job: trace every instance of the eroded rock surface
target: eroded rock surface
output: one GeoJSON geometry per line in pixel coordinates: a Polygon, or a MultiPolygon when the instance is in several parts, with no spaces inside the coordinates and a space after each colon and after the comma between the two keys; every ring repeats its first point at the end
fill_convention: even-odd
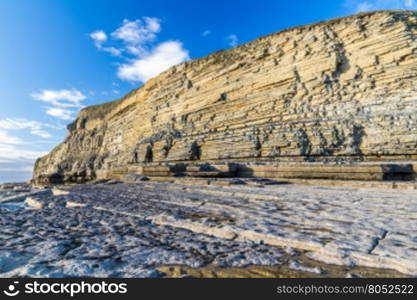
{"type": "MultiPolygon", "coordinates": [[[[414,230],[417,225],[417,191],[308,186],[298,184],[257,186],[206,186],[158,183],[147,181],[135,183],[105,183],[64,186],[39,198],[40,208],[13,209],[0,205],[0,276],[109,276],[142,277],[187,274],[198,276],[229,274],[231,268],[250,268],[259,276],[299,276],[417,276],[417,243],[414,230]],[[273,273],[270,268],[278,268],[273,273]]],[[[242,270],[228,276],[250,276],[251,272],[242,270]]]]}

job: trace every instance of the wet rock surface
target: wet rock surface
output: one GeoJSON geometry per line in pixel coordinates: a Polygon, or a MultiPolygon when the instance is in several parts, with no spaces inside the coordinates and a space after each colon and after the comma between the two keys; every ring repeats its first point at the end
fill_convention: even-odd
{"type": "Polygon", "coordinates": [[[31,197],[36,199],[39,207],[31,207],[26,200],[1,202],[0,207],[0,276],[42,276],[49,277],[82,276],[151,277],[189,275],[199,277],[215,277],[380,276],[417,276],[417,241],[413,231],[417,224],[417,191],[400,191],[377,189],[336,188],[291,184],[260,187],[248,186],[224,187],[158,183],[146,181],[135,183],[106,182],[102,183],[56,187],[31,197]]]}

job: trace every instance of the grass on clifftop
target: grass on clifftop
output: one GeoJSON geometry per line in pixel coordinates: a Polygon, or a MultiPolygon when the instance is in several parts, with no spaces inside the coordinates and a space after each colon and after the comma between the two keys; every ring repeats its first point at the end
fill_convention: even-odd
{"type": "Polygon", "coordinates": [[[101,104],[90,106],[83,109],[79,112],[85,115],[90,119],[101,119],[114,109],[126,99],[128,98],[141,88],[141,87],[134,89],[124,96],[122,98],[112,101],[101,104]]]}

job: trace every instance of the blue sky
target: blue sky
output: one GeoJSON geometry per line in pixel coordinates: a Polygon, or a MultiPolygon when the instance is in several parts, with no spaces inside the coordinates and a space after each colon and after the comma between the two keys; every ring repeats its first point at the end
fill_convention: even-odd
{"type": "Polygon", "coordinates": [[[77,111],[83,107],[116,99],[172,65],[190,59],[201,57],[218,50],[230,48],[270,33],[294,26],[351,14],[361,11],[384,9],[415,9],[417,5],[414,0],[314,0],[283,1],[273,0],[199,1],[173,0],[169,1],[111,0],[0,0],[0,182],[26,180],[30,178],[34,160],[49,151],[65,138],[67,124],[76,116],[77,111]]]}

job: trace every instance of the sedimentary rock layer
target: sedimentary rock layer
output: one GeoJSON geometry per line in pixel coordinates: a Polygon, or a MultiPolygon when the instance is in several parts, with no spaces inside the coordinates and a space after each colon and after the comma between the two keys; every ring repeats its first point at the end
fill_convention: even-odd
{"type": "Polygon", "coordinates": [[[384,11],[353,16],[278,32],[227,51],[220,51],[206,57],[174,66],[117,101],[83,109],[69,128],[69,133],[64,142],[47,155],[37,161],[34,172],[34,181],[76,181],[108,176],[113,172],[137,164],[185,162],[222,162],[226,161],[253,162],[295,162],[299,161],[340,162],[410,160],[417,160],[417,100],[415,96],[417,72],[417,18],[414,12],[384,11]]]}

